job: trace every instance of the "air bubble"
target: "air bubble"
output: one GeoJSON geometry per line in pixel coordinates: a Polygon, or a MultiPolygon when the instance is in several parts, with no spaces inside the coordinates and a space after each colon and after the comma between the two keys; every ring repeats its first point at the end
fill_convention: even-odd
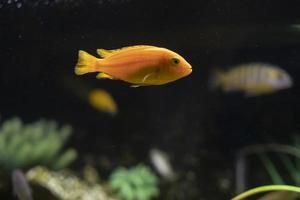
{"type": "Polygon", "coordinates": [[[17,8],[21,8],[22,7],[22,3],[20,2],[19,1],[16,5],[17,8]]]}

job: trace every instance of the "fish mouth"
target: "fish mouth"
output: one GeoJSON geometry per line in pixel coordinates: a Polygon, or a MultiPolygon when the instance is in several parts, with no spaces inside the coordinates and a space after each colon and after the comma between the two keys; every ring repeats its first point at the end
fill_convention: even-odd
{"type": "Polygon", "coordinates": [[[284,88],[291,88],[293,85],[293,83],[291,82],[287,84],[286,85],[284,88]]]}
{"type": "Polygon", "coordinates": [[[190,68],[188,68],[188,70],[187,68],[183,74],[183,76],[187,76],[191,74],[192,73],[192,69],[190,68]]]}
{"type": "Polygon", "coordinates": [[[291,78],[287,78],[284,82],[285,89],[286,88],[288,88],[292,87],[293,83],[293,80],[291,78]]]}

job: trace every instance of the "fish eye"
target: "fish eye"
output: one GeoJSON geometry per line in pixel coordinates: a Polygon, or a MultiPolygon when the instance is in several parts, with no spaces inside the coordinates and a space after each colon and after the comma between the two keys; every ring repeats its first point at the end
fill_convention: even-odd
{"type": "Polygon", "coordinates": [[[179,64],[180,62],[181,61],[177,58],[173,58],[171,59],[174,64],[179,64]]]}

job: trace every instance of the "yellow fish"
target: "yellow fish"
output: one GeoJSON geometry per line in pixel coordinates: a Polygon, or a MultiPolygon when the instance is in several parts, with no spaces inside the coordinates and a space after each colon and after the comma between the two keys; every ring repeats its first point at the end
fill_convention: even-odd
{"type": "Polygon", "coordinates": [[[293,83],[292,79],[288,73],[282,69],[277,66],[265,63],[250,63],[248,64],[242,64],[238,65],[227,71],[216,71],[213,76],[211,83],[212,88],[221,88],[224,92],[239,91],[243,91],[245,94],[245,96],[254,96],[271,93],[281,89],[283,89],[291,87],[293,83]]]}
{"type": "Polygon", "coordinates": [[[117,114],[118,110],[118,107],[114,99],[107,91],[100,89],[94,89],[92,90],[91,90],[88,96],[88,100],[91,106],[98,110],[99,111],[105,112],[113,115],[117,114]]]}
{"type": "Polygon", "coordinates": [[[98,79],[105,79],[121,80],[133,84],[134,86],[147,85],[162,85],[179,79],[189,75],[192,71],[192,67],[183,57],[176,53],[165,48],[143,45],[137,46],[125,47],[120,49],[114,50],[97,49],[97,53],[103,58],[97,58],[81,50],[79,52],[79,57],[78,62],[75,68],[75,73],[78,75],[94,72],[100,72],[97,76],[98,79]]]}

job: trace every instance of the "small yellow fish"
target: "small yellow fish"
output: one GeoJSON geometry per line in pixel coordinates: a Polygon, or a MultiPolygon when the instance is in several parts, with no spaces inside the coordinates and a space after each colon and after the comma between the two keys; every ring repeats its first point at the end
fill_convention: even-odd
{"type": "Polygon", "coordinates": [[[75,73],[78,75],[94,72],[99,72],[96,78],[103,79],[112,79],[121,80],[133,84],[134,86],[157,85],[165,84],[179,79],[189,75],[192,71],[191,65],[182,57],[178,54],[165,48],[143,45],[137,46],[125,47],[120,49],[114,50],[97,49],[97,52],[103,59],[97,58],[85,52],[80,50],[78,62],[75,68],[75,73]]]}
{"type": "Polygon", "coordinates": [[[88,100],[91,106],[98,110],[99,111],[108,113],[113,115],[117,114],[118,110],[117,104],[116,103],[112,96],[106,91],[101,89],[95,89],[91,90],[88,96],[88,100]]]}
{"type": "Polygon", "coordinates": [[[250,63],[248,64],[240,64],[225,72],[223,71],[216,71],[213,76],[211,83],[212,88],[221,88],[224,92],[239,91],[243,91],[245,94],[245,96],[254,96],[271,93],[281,89],[283,89],[291,87],[293,83],[292,79],[288,73],[282,69],[277,66],[265,63],[250,63]]]}

